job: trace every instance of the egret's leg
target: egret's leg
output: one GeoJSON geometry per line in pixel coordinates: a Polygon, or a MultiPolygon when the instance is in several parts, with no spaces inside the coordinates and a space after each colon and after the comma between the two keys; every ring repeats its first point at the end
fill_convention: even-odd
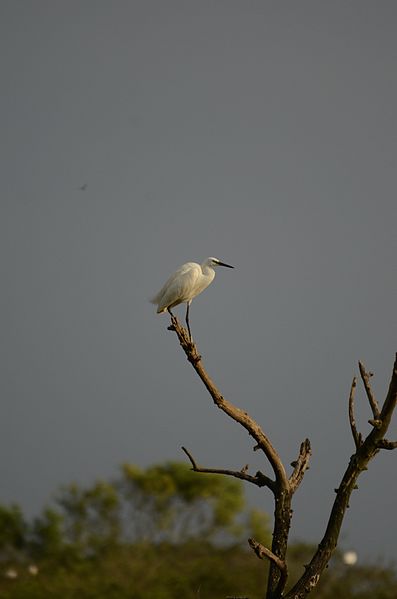
{"type": "Polygon", "coordinates": [[[190,327],[189,320],[189,316],[190,302],[187,302],[186,319],[187,326],[189,334],[189,338],[191,342],[192,341],[192,337],[190,327]]]}
{"type": "Polygon", "coordinates": [[[170,314],[171,318],[171,322],[170,326],[166,327],[169,328],[167,329],[172,331],[175,330],[173,323],[172,325],[172,320],[174,317],[173,313],[172,313],[170,308],[168,306],[167,311],[170,314]]]}

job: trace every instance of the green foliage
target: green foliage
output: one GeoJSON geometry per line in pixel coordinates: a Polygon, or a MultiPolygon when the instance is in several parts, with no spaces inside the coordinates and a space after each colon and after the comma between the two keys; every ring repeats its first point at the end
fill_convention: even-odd
{"type": "Polygon", "coordinates": [[[251,518],[246,507],[241,481],[225,477],[193,473],[185,463],[169,462],[143,469],[131,464],[124,464],[119,477],[114,482],[98,481],[86,488],[73,483],[62,487],[56,494],[56,507],[47,507],[28,527],[18,506],[0,508],[0,549],[14,552],[26,547],[31,555],[42,559],[50,556],[70,560],[97,556],[121,544],[134,544],[142,542],[183,544],[192,539],[229,544],[239,542],[242,534],[246,538],[252,534],[251,518]]]}
{"type": "Polygon", "coordinates": [[[217,548],[206,543],[192,543],[178,546],[163,544],[157,546],[143,545],[127,548],[119,547],[100,558],[79,560],[69,565],[57,567],[54,563],[41,562],[39,572],[34,578],[24,569],[20,569],[18,579],[9,581],[0,576],[0,599],[174,599],[178,597],[185,599],[217,599],[229,596],[238,596],[259,599],[264,595],[261,591],[265,584],[265,571],[264,564],[252,558],[250,554],[238,547],[226,548],[217,548]]]}
{"type": "Polygon", "coordinates": [[[13,556],[24,549],[26,542],[27,523],[18,505],[13,504],[8,507],[6,506],[0,506],[0,554],[3,558],[7,558],[13,556]]]}
{"type": "Polygon", "coordinates": [[[120,499],[114,486],[107,482],[98,481],[91,487],[84,490],[74,483],[62,488],[57,497],[57,502],[63,513],[62,519],[64,528],[65,541],[77,547],[83,552],[96,552],[102,548],[110,546],[118,542],[121,530],[120,513],[120,499]]]}
{"type": "MultiPolygon", "coordinates": [[[[99,481],[86,488],[73,484],[63,487],[58,493],[55,507],[46,507],[40,516],[28,524],[18,506],[0,506],[0,599],[153,599],[213,599],[236,596],[258,599],[264,595],[268,565],[266,561],[258,560],[247,547],[247,538],[252,536],[267,546],[271,541],[268,515],[258,510],[248,509],[245,504],[241,482],[232,478],[194,473],[184,464],[169,462],[143,470],[131,464],[124,464],[119,478],[112,483],[99,481]]],[[[312,596],[318,599],[393,599],[397,596],[397,579],[394,570],[376,565],[345,565],[341,554],[336,553],[329,568],[312,596]]],[[[316,548],[304,543],[296,543],[289,548],[288,559],[291,586],[301,574],[304,564],[309,562],[316,548]]]]}
{"type": "Polygon", "coordinates": [[[49,508],[45,508],[41,516],[34,519],[32,526],[31,537],[31,550],[33,555],[40,558],[58,557],[64,547],[63,524],[63,517],[56,510],[49,508]]]}
{"type": "MultiPolygon", "coordinates": [[[[112,551],[95,558],[82,558],[66,563],[61,559],[55,561],[41,560],[38,564],[39,570],[36,576],[29,574],[26,564],[17,564],[18,579],[7,581],[0,569],[0,599],[174,599],[179,596],[185,599],[216,599],[230,597],[247,597],[251,599],[263,598],[266,581],[267,564],[241,547],[235,546],[225,548],[198,541],[176,546],[168,544],[153,545],[139,544],[130,547],[118,545],[112,551]]],[[[375,565],[347,566],[337,557],[317,588],[310,596],[314,599],[395,599],[397,595],[397,577],[392,569],[375,565]]],[[[290,562],[291,571],[302,571],[302,563],[290,562]]],[[[307,546],[309,552],[315,548],[307,546]]]]}
{"type": "Polygon", "coordinates": [[[194,474],[185,463],[167,462],[167,463],[153,466],[144,471],[133,465],[125,464],[122,468],[123,477],[119,487],[123,495],[128,501],[132,515],[140,512],[140,525],[135,526],[135,540],[148,540],[152,542],[169,541],[176,543],[184,542],[191,538],[213,539],[222,532],[233,536],[235,530],[237,517],[246,508],[241,481],[208,474],[194,474]]]}

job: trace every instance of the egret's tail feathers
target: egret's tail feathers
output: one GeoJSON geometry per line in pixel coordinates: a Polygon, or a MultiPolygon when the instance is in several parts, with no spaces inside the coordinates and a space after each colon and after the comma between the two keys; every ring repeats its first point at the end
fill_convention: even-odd
{"type": "Polygon", "coordinates": [[[160,294],[158,294],[150,299],[149,298],[149,302],[153,304],[158,306],[157,308],[157,312],[158,314],[166,311],[167,309],[168,308],[160,304],[160,294]]]}
{"type": "Polygon", "coordinates": [[[156,305],[157,304],[159,304],[160,296],[159,292],[158,294],[157,294],[153,297],[149,299],[149,302],[156,305]]]}

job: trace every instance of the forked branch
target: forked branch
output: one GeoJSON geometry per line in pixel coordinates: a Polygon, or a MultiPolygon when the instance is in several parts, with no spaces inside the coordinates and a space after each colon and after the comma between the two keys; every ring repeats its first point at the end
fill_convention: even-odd
{"type": "Polygon", "coordinates": [[[281,562],[285,562],[292,511],[291,506],[292,496],[299,485],[307,468],[310,455],[310,444],[308,440],[302,443],[297,461],[294,464],[294,470],[289,480],[281,459],[268,438],[256,422],[248,413],[233,405],[223,397],[204,368],[201,356],[198,352],[188,333],[175,316],[171,315],[171,325],[169,329],[175,331],[181,346],[190,362],[209,392],[215,404],[231,418],[242,425],[255,440],[256,444],[253,450],[262,449],[272,467],[275,477],[274,481],[258,471],[253,478],[244,471],[234,471],[219,469],[211,469],[198,466],[191,454],[185,449],[184,450],[190,461],[194,470],[198,472],[210,472],[216,474],[224,474],[234,476],[261,486],[265,486],[272,490],[275,500],[273,540],[271,550],[265,550],[277,558],[270,561],[270,566],[268,582],[268,598],[280,596],[284,590],[287,579],[287,569],[279,567],[281,562]]]}

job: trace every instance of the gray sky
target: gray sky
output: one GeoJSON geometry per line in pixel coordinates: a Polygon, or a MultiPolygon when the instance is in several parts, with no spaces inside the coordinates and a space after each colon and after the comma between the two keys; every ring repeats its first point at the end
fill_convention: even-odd
{"type": "MultiPolygon", "coordinates": [[[[389,382],[396,344],[396,274],[397,70],[396,2],[378,1],[276,3],[251,1],[22,2],[4,1],[0,5],[1,126],[0,187],[1,347],[0,502],[18,501],[29,514],[37,514],[60,484],[76,481],[87,485],[99,477],[114,477],[121,462],[129,461],[143,466],[168,460],[184,460],[180,445],[186,445],[204,466],[270,470],[245,432],[215,409],[170,332],[166,315],[157,316],[147,300],[182,262],[216,256],[236,266],[234,271],[219,269],[215,283],[191,305],[191,327],[206,365],[226,397],[255,416],[288,464],[296,457],[300,442],[308,435],[313,445],[312,464],[295,498],[292,537],[318,541],[322,536],[338,482],[354,449],[347,419],[347,392],[359,358],[375,373],[374,389],[382,400],[389,382]]],[[[393,558],[397,552],[395,505],[397,493],[396,452],[382,452],[363,475],[343,527],[343,544],[365,556],[393,558]]],[[[251,503],[271,512],[271,495],[265,490],[247,489],[251,503]]],[[[358,420],[363,433],[368,431],[369,410],[360,387],[357,398],[358,420]]],[[[397,439],[396,419],[388,437],[397,439]]]]}

